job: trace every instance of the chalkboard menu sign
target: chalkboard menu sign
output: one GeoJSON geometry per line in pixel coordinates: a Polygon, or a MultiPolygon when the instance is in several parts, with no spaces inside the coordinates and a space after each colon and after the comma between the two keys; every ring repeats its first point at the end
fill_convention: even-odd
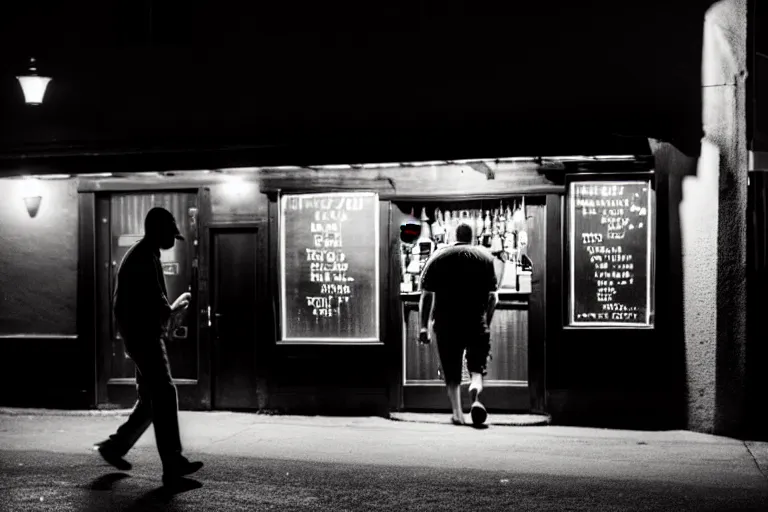
{"type": "Polygon", "coordinates": [[[568,184],[568,234],[569,322],[570,326],[599,327],[650,327],[652,308],[653,216],[654,194],[651,179],[619,181],[573,181],[568,184]]]}
{"type": "Polygon", "coordinates": [[[379,210],[378,195],[374,193],[328,193],[319,194],[283,195],[280,200],[281,320],[282,334],[281,343],[362,343],[379,342],[379,210]]]}

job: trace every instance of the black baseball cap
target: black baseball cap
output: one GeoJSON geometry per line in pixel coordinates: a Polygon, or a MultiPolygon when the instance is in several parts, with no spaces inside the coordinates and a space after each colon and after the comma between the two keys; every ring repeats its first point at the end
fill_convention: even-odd
{"type": "Polygon", "coordinates": [[[160,234],[173,234],[176,239],[180,240],[184,240],[184,238],[181,234],[173,215],[167,210],[161,207],[154,207],[146,215],[144,224],[145,226],[145,233],[149,234],[153,233],[160,234]]]}

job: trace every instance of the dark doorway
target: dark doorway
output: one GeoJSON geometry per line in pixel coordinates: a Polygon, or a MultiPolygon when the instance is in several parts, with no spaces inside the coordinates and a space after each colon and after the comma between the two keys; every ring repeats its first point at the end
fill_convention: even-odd
{"type": "Polygon", "coordinates": [[[265,310],[266,286],[264,268],[266,227],[261,225],[211,228],[211,278],[212,404],[213,409],[251,409],[264,407],[265,389],[259,378],[257,359],[260,345],[267,341],[262,334],[269,332],[265,310]]]}

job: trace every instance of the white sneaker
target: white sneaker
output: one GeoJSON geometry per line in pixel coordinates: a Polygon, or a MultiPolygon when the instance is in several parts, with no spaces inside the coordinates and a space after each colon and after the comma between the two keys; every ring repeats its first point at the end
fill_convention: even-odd
{"type": "Polygon", "coordinates": [[[476,388],[470,388],[469,390],[471,398],[472,406],[471,404],[470,414],[472,421],[474,425],[480,425],[484,424],[488,416],[487,412],[483,404],[479,401],[479,397],[480,391],[476,388]]]}

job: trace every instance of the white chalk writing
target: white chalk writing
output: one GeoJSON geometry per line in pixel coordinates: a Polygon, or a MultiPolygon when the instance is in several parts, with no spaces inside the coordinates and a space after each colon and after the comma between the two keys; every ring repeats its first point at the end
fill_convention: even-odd
{"type": "Polygon", "coordinates": [[[329,196],[327,197],[291,197],[287,203],[287,209],[293,211],[310,210],[309,239],[304,251],[306,267],[309,272],[309,282],[313,286],[305,299],[305,304],[312,316],[324,318],[331,318],[340,316],[349,303],[354,291],[355,279],[352,275],[348,259],[344,249],[344,224],[357,212],[364,208],[363,197],[329,196]]]}

